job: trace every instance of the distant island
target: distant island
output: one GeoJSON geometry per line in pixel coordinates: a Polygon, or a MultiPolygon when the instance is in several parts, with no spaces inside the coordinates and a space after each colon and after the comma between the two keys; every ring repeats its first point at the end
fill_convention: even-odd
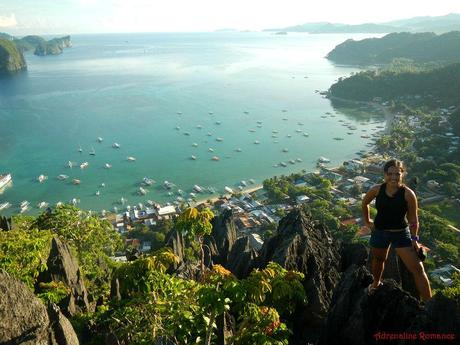
{"type": "Polygon", "coordinates": [[[380,33],[403,32],[428,32],[443,33],[456,30],[460,30],[460,14],[453,13],[444,16],[430,17],[416,17],[407,19],[391,21],[383,23],[366,23],[354,25],[339,23],[319,22],[309,23],[281,28],[270,28],[263,31],[267,31],[306,32],[314,34],[337,33],[380,33]]]}
{"type": "Polygon", "coordinates": [[[358,41],[352,40],[348,40],[335,47],[332,51],[328,53],[327,58],[334,62],[344,64],[365,65],[391,63],[394,58],[405,58],[413,60],[417,62],[432,62],[451,63],[460,61],[460,31],[455,31],[439,35],[432,33],[392,33],[380,38],[371,38],[358,41]]]}
{"type": "Polygon", "coordinates": [[[32,35],[26,36],[22,38],[16,38],[6,33],[0,33],[0,74],[8,74],[15,73],[19,71],[27,69],[27,67],[23,53],[29,51],[33,50],[35,55],[41,56],[52,55],[57,55],[62,53],[64,48],[72,47],[70,35],[59,38],[54,38],[47,41],[42,36],[32,35]]]}

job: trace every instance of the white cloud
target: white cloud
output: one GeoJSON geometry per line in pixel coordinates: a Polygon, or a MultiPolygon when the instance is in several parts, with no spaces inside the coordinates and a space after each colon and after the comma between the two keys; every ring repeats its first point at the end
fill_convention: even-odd
{"type": "Polygon", "coordinates": [[[0,16],[0,28],[5,27],[13,27],[17,25],[17,22],[14,14],[11,14],[9,17],[5,16],[0,16]]]}

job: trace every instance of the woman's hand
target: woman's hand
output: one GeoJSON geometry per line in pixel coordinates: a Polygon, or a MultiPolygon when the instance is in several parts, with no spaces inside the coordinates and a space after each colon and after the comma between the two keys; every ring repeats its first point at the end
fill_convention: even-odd
{"type": "Polygon", "coordinates": [[[369,221],[365,221],[365,224],[368,229],[372,231],[376,228],[375,227],[373,220],[367,220],[369,221]]]}
{"type": "Polygon", "coordinates": [[[419,245],[418,241],[414,240],[412,240],[412,245],[417,253],[419,249],[420,247],[420,243],[419,245]]]}

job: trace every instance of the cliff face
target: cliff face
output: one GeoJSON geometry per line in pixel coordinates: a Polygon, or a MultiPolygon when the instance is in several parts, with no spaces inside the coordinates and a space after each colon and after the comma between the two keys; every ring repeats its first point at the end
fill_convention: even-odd
{"type": "Polygon", "coordinates": [[[19,51],[13,42],[9,40],[4,39],[0,39],[0,74],[9,74],[24,70],[27,68],[25,60],[23,55],[21,51],[19,51]]]}
{"type": "Polygon", "coordinates": [[[83,280],[83,276],[79,267],[76,259],[71,253],[70,249],[66,243],[56,237],[53,238],[50,253],[47,262],[47,269],[39,274],[37,278],[37,285],[36,290],[39,290],[40,283],[57,282],[62,282],[70,289],[71,293],[60,303],[63,313],[70,317],[82,312],[90,311],[91,309],[88,300],[88,294],[83,280]]]}
{"type": "Polygon", "coordinates": [[[37,44],[34,52],[35,55],[43,56],[48,55],[57,55],[62,53],[64,48],[67,48],[72,46],[70,38],[70,36],[67,36],[59,38],[55,38],[49,41],[41,42],[37,44]]]}
{"type": "Polygon", "coordinates": [[[290,270],[294,270],[304,273],[305,277],[303,284],[307,297],[308,303],[306,307],[298,311],[293,318],[294,328],[294,337],[289,343],[297,344],[313,342],[317,339],[319,329],[322,325],[328,311],[332,298],[332,293],[340,278],[340,266],[341,262],[338,245],[334,242],[326,227],[317,223],[304,210],[300,209],[293,211],[280,221],[276,235],[265,242],[261,250],[259,264],[262,268],[271,261],[275,262],[290,270]]]}
{"type": "Polygon", "coordinates": [[[53,304],[46,306],[20,281],[0,270],[0,344],[7,344],[40,345],[56,345],[61,344],[74,345],[78,345],[79,342],[74,330],[68,319],[62,314],[57,306],[53,304]]]}

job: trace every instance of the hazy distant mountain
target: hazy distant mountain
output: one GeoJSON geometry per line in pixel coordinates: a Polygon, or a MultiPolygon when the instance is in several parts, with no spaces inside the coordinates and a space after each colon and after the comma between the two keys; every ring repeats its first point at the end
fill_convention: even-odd
{"type": "Polygon", "coordinates": [[[460,62],[460,31],[454,31],[439,35],[432,33],[392,33],[380,38],[372,38],[356,41],[350,39],[336,46],[326,57],[336,63],[366,65],[388,63],[397,58],[403,58],[410,59],[417,62],[434,62],[447,63],[460,62]]]}
{"type": "Polygon", "coordinates": [[[6,33],[0,32],[0,39],[3,39],[12,40],[13,38],[14,37],[6,33]]]}
{"type": "Polygon", "coordinates": [[[452,13],[444,16],[432,17],[417,17],[406,19],[391,21],[383,23],[367,23],[355,25],[351,25],[338,23],[319,22],[313,23],[309,23],[282,28],[278,28],[263,30],[267,31],[306,32],[313,33],[379,33],[402,32],[429,32],[444,33],[449,31],[460,30],[460,14],[456,14],[452,13]]]}
{"type": "Polygon", "coordinates": [[[266,31],[274,31],[297,32],[322,33],[364,33],[362,32],[371,33],[384,33],[391,32],[396,28],[389,26],[385,25],[368,23],[366,24],[353,25],[333,23],[322,22],[318,23],[308,23],[300,25],[285,28],[271,29],[263,30],[266,31]]]}

